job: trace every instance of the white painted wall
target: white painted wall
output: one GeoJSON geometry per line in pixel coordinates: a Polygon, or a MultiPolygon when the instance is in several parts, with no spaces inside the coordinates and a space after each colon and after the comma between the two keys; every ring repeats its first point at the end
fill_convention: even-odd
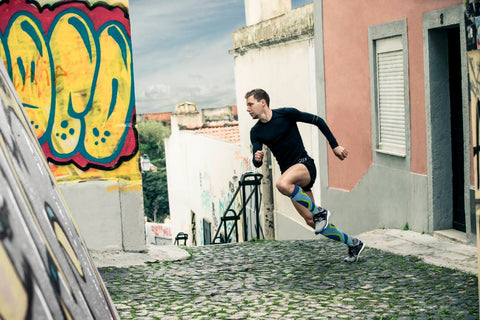
{"type": "Polygon", "coordinates": [[[137,251],[145,250],[145,231],[143,209],[143,195],[140,181],[133,183],[122,180],[112,181],[107,180],[103,181],[92,181],[59,183],[59,188],[78,226],[87,246],[91,250],[107,251],[112,250],[137,251]]]}
{"type": "MultiPolygon", "coordinates": [[[[245,93],[254,88],[262,88],[270,94],[270,105],[272,109],[280,107],[292,106],[306,112],[317,114],[315,87],[315,66],[313,38],[308,38],[247,51],[244,55],[235,56],[234,61],[236,88],[236,98],[238,109],[242,150],[247,151],[246,157],[251,161],[251,147],[249,135],[250,128],[255,124],[247,112],[244,97],[245,93]]],[[[282,195],[274,189],[274,197],[276,238],[280,240],[314,238],[313,232],[295,210],[289,198],[282,195]]],[[[318,148],[319,131],[315,126],[299,124],[300,129],[307,152],[314,158],[318,169],[318,148]]],[[[280,170],[274,160],[273,173],[273,183],[277,181],[280,175],[280,170]]],[[[320,200],[319,177],[313,189],[316,202],[320,200]]]]}
{"type": "MultiPolygon", "coordinates": [[[[166,159],[171,225],[173,238],[180,232],[189,233],[189,238],[187,244],[192,245],[192,235],[191,214],[192,210],[196,214],[197,240],[197,245],[203,245],[203,226],[202,219],[205,219],[211,223],[211,233],[212,239],[220,222],[220,216],[229,203],[238,184],[238,180],[243,173],[248,170],[247,160],[242,157],[240,145],[223,141],[187,130],[175,130],[172,126],[172,135],[165,141],[166,151],[166,159]]],[[[173,126],[176,121],[172,121],[173,126]]]]}
{"type": "Polygon", "coordinates": [[[261,21],[267,20],[285,13],[291,10],[291,0],[245,0],[245,6],[246,24],[251,25],[255,24],[261,21]]]}

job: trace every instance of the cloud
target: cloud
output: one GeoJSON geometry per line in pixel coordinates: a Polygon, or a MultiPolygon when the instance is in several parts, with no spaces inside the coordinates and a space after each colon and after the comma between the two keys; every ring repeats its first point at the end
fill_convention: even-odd
{"type": "Polygon", "coordinates": [[[203,82],[201,83],[181,85],[158,84],[147,87],[137,92],[136,103],[137,101],[137,112],[140,113],[173,111],[175,106],[180,103],[187,101],[196,103],[199,109],[205,108],[220,107],[228,105],[232,105],[232,87],[219,84],[203,82]],[[147,110],[147,112],[143,112],[140,110],[147,110]]]}
{"type": "Polygon", "coordinates": [[[243,0],[212,0],[204,1],[188,0],[176,1],[154,0],[130,0],[130,17],[132,28],[132,40],[134,61],[137,113],[173,111],[176,104],[186,101],[195,102],[199,108],[216,107],[235,104],[235,98],[233,68],[233,58],[228,52],[232,47],[231,32],[244,26],[244,17],[243,0]]]}

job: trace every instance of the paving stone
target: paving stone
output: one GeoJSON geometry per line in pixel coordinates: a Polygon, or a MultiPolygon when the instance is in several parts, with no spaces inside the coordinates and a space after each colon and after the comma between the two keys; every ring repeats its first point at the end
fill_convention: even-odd
{"type": "Polygon", "coordinates": [[[427,264],[415,257],[401,256],[367,247],[357,264],[347,264],[342,261],[347,251],[345,246],[332,241],[321,240],[317,241],[260,241],[237,244],[217,245],[190,248],[193,253],[192,259],[166,263],[153,263],[125,268],[100,268],[100,272],[122,319],[331,319],[379,319],[383,318],[406,319],[478,319],[478,281],[475,275],[427,264]]]}

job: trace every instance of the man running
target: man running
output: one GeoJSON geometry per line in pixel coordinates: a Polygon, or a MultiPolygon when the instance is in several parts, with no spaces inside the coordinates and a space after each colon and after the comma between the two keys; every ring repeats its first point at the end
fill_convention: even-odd
{"type": "Polygon", "coordinates": [[[253,119],[258,119],[257,123],[251,128],[250,137],[252,145],[253,161],[254,166],[258,168],[262,165],[264,155],[263,144],[269,148],[278,162],[282,174],[276,184],[277,189],[284,195],[290,197],[295,208],[309,226],[315,229],[315,234],[321,234],[331,239],[345,243],[348,247],[348,257],[343,261],[351,263],[358,261],[359,257],[365,246],[360,240],[349,236],[338,229],[332,224],[328,222],[331,212],[315,204],[311,189],[316,179],[316,168],[313,159],[307,154],[297,126],[297,121],[316,125],[327,139],[336,157],[343,161],[348,155],[347,150],[338,144],[329,128],[323,119],[313,114],[302,112],[294,108],[288,108],[270,109],[269,105],[270,101],[269,95],[262,89],[254,89],[246,93],[245,97],[247,106],[247,111],[253,119]]]}

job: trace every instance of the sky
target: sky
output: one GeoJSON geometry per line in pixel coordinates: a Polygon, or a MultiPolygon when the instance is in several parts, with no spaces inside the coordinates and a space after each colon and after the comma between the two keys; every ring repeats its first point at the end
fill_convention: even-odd
{"type": "MultiPolygon", "coordinates": [[[[244,0],[129,0],[129,8],[133,54],[134,76],[137,114],[174,111],[176,105],[186,101],[196,103],[198,109],[220,107],[235,105],[234,62],[233,56],[227,52],[233,48],[232,32],[245,26],[244,0]]],[[[313,0],[292,0],[292,8],[296,8],[311,2],[313,0]]]]}

